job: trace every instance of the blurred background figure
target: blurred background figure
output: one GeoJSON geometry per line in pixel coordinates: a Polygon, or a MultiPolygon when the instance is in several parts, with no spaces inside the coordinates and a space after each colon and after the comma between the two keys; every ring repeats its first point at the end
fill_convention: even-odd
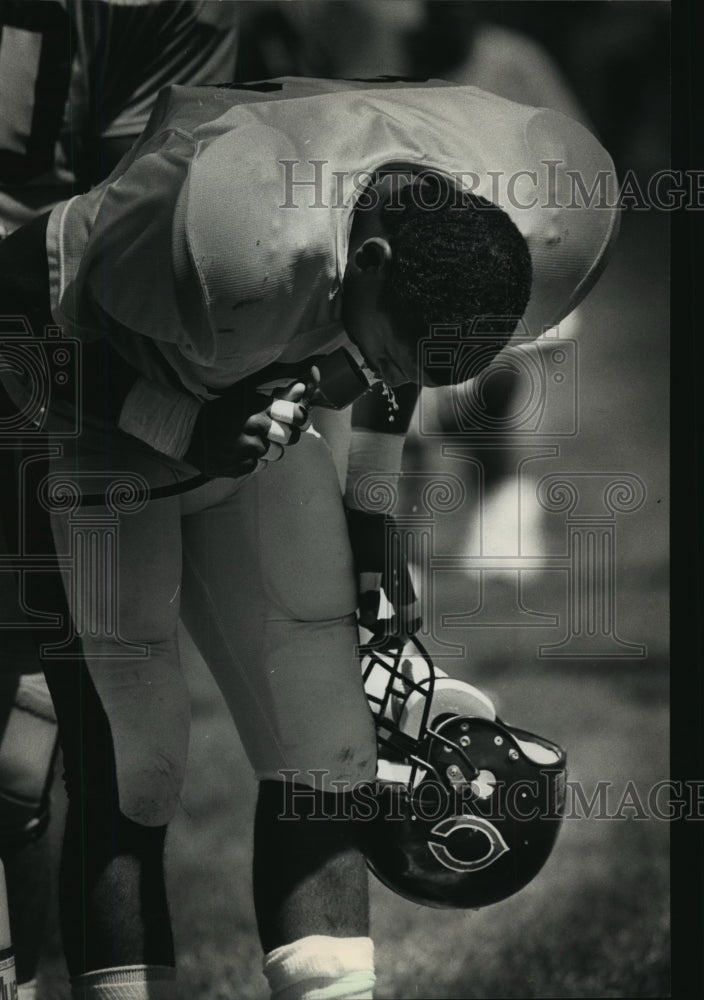
{"type": "MultiPolygon", "coordinates": [[[[203,84],[232,81],[235,69],[239,17],[237,4],[190,0],[115,2],[108,0],[0,0],[0,239],[62,200],[84,191],[109,173],[143,130],[159,89],[168,83],[203,84]]],[[[41,670],[39,647],[46,637],[40,628],[32,630],[25,617],[11,570],[0,572],[0,765],[0,857],[5,865],[12,933],[22,1000],[33,997],[50,891],[47,827],[56,738],[53,710],[41,670]]],[[[0,554],[6,556],[31,551],[31,497],[21,497],[18,485],[18,463],[30,453],[15,448],[10,431],[0,434],[0,554]],[[25,537],[19,537],[22,524],[29,524],[25,537]]],[[[14,407],[0,389],[0,433],[13,426],[14,407]]],[[[32,552],[50,559],[50,552],[32,552]]]]}
{"type": "Polygon", "coordinates": [[[0,0],[0,25],[2,29],[0,149],[0,235],[6,234],[63,199],[79,193],[106,176],[145,127],[155,96],[166,83],[201,84],[230,81],[234,77],[239,21],[238,5],[198,0],[62,0],[0,0]]]}
{"type": "Polygon", "coordinates": [[[424,17],[423,4],[415,0],[298,0],[283,2],[265,0],[245,6],[243,13],[241,44],[238,62],[238,79],[251,80],[274,76],[291,75],[334,78],[370,77],[385,75],[402,77],[413,75],[408,40],[411,32],[419,29],[424,17]]]}
{"type": "Polygon", "coordinates": [[[407,39],[410,62],[419,74],[475,86],[511,100],[530,105],[550,107],[589,126],[585,112],[556,62],[541,43],[511,24],[513,5],[494,5],[443,0],[422,3],[422,17],[407,39]]]}

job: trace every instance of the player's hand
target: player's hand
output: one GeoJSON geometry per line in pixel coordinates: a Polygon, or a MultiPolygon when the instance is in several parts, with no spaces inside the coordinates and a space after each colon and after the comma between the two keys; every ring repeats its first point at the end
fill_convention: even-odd
{"type": "Polygon", "coordinates": [[[203,404],[196,422],[189,447],[183,459],[209,477],[237,478],[266,467],[267,463],[280,460],[288,447],[296,444],[309,421],[309,410],[306,404],[310,387],[300,380],[274,400],[261,394],[234,386],[216,399],[203,404]]]}
{"type": "Polygon", "coordinates": [[[358,603],[360,625],[377,635],[414,635],[422,625],[419,602],[416,596],[406,561],[401,552],[392,552],[392,559],[387,559],[386,547],[388,516],[349,508],[347,514],[349,533],[357,572],[359,598],[358,603]],[[393,611],[393,618],[379,618],[382,590],[393,611]]]}

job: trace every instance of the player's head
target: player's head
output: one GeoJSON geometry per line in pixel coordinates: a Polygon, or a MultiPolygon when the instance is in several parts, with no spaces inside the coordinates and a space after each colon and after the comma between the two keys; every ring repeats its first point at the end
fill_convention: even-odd
{"type": "MultiPolygon", "coordinates": [[[[524,312],[530,296],[532,271],[530,254],[524,238],[506,212],[482,198],[450,189],[442,179],[431,174],[399,190],[394,175],[385,175],[373,186],[376,196],[371,208],[355,211],[343,288],[343,319],[348,335],[355,341],[371,366],[391,385],[417,380],[418,340],[428,337],[433,327],[449,325],[460,328],[463,338],[470,338],[477,325],[481,324],[483,358],[490,361],[486,340],[490,334],[494,355],[506,344],[524,312]]],[[[428,384],[438,384],[437,374],[421,377],[428,384]]]]}

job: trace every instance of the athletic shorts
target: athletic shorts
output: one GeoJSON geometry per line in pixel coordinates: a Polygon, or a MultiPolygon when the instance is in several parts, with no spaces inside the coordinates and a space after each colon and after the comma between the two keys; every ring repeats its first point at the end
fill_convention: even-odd
{"type": "MultiPolygon", "coordinates": [[[[310,785],[367,780],[375,775],[375,737],[356,654],[356,588],[338,477],[327,443],[310,430],[276,463],[255,474],[235,480],[219,479],[179,496],[155,500],[126,513],[129,501],[118,514],[103,505],[52,512],[52,528],[74,630],[95,695],[110,732],[119,808],[130,820],[149,826],[163,825],[172,817],[185,774],[190,714],[189,697],[179,658],[177,624],[180,615],[220,687],[258,779],[291,779],[310,785]]],[[[90,494],[125,475],[141,476],[154,489],[190,475],[122,434],[114,436],[109,451],[66,445],[64,456],[51,461],[51,474],[90,494]]],[[[61,729],[66,697],[57,710],[61,729]]]]}

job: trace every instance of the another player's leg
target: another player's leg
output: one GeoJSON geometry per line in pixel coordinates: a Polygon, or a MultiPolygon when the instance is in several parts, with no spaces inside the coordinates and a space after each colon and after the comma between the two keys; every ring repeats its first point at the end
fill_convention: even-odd
{"type": "Polygon", "coordinates": [[[369,938],[367,875],[351,816],[352,789],[375,774],[375,740],[356,655],[356,590],[338,479],[327,446],[317,437],[306,433],[284,459],[233,491],[230,497],[199,512],[197,495],[184,497],[184,556],[183,619],[220,685],[260,784],[255,833],[254,886],[256,912],[272,995],[295,1000],[323,987],[328,998],[371,998],[374,979],[372,942],[369,938]]]}
{"type": "MultiPolygon", "coordinates": [[[[41,661],[28,624],[26,628],[3,628],[0,645],[3,675],[0,679],[0,856],[4,864],[12,936],[22,997],[32,997],[42,941],[49,891],[49,854],[46,833],[49,817],[49,792],[56,739],[56,728],[51,707],[41,674],[41,661]],[[35,672],[34,678],[19,675],[35,672]]],[[[4,241],[0,247],[0,305],[5,315],[24,316],[39,329],[52,319],[41,283],[46,274],[44,243],[45,216],[19,236],[4,241]]],[[[18,492],[16,474],[18,460],[13,447],[12,432],[16,426],[17,410],[0,381],[0,415],[5,433],[0,452],[0,550],[6,557],[24,550],[19,536],[22,499],[18,492]]],[[[23,620],[16,575],[6,571],[0,580],[0,600],[3,621],[17,623],[23,620]]]]}
{"type": "MultiPolygon", "coordinates": [[[[61,870],[60,896],[64,947],[75,996],[85,998],[109,996],[117,1000],[159,1000],[173,995],[174,951],[164,883],[163,854],[166,826],[173,813],[183,779],[189,724],[188,693],[180,671],[176,636],[180,571],[180,519],[177,499],[150,502],[140,512],[120,514],[117,591],[104,595],[102,588],[111,568],[94,562],[92,573],[80,559],[73,558],[74,587],[68,572],[64,581],[75,623],[90,611],[96,616],[72,658],[46,662],[47,679],[54,700],[63,750],[69,806],[61,870]],[[114,624],[102,618],[111,604],[118,610],[114,624]],[[93,600],[90,609],[81,600],[93,600]]],[[[119,479],[121,469],[142,474],[150,483],[174,482],[172,471],[154,466],[150,459],[120,452],[116,445],[111,454],[112,475],[119,479]]],[[[76,470],[93,472],[91,492],[104,474],[104,456],[86,451],[57,461],[55,469],[70,477],[76,470]]],[[[68,515],[52,515],[57,554],[65,559],[72,553],[72,533],[68,515]]],[[[45,602],[56,609],[62,597],[45,596],[45,602]]],[[[96,517],[106,508],[94,507],[91,512],[96,517]]]]}
{"type": "Polygon", "coordinates": [[[49,892],[49,847],[46,833],[49,817],[49,797],[56,743],[56,725],[50,699],[41,674],[18,677],[0,677],[0,709],[3,717],[0,721],[0,857],[4,867],[12,938],[18,983],[24,986],[20,996],[27,998],[32,996],[43,939],[49,892]]]}
{"type": "MultiPolygon", "coordinates": [[[[17,628],[24,620],[15,574],[6,571],[0,580],[0,605],[2,620],[16,626],[1,629],[0,644],[0,854],[5,870],[11,932],[21,999],[28,1000],[34,996],[35,980],[41,949],[49,894],[49,847],[46,832],[49,819],[49,796],[56,744],[56,726],[52,706],[42,675],[36,640],[28,625],[17,628]]],[[[7,557],[22,550],[19,538],[19,501],[16,483],[16,456],[8,447],[0,450],[0,553],[7,557]]],[[[10,423],[17,412],[0,386],[0,415],[10,423]]]]}

